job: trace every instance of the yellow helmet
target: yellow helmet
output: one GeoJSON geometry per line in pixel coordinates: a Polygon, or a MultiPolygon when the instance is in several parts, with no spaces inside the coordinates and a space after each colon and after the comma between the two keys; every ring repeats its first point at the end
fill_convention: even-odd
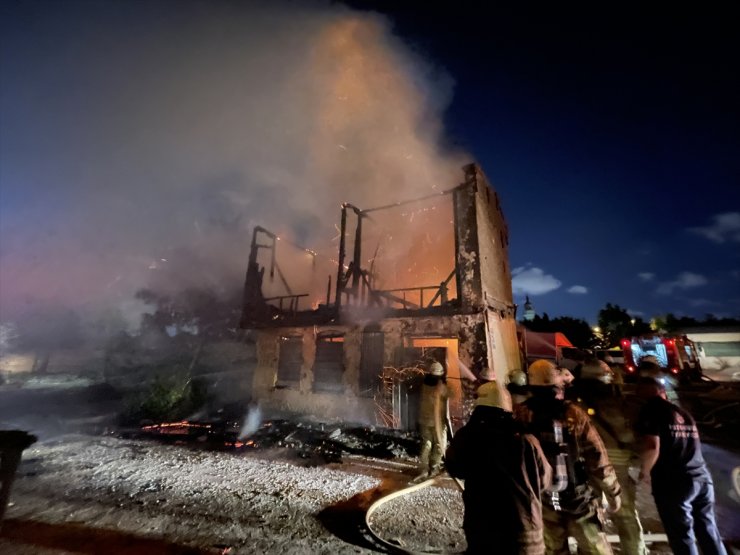
{"type": "Polygon", "coordinates": [[[528,368],[529,382],[529,386],[557,386],[559,387],[563,385],[563,377],[553,362],[544,359],[540,359],[533,362],[528,368]]]}
{"type": "Polygon", "coordinates": [[[506,388],[499,388],[497,382],[491,381],[480,386],[477,390],[476,406],[486,406],[498,408],[508,411],[512,411],[511,399],[506,388]]]}

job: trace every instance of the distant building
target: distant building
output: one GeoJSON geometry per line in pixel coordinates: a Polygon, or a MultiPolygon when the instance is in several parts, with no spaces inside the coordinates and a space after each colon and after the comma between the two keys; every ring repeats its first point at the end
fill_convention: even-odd
{"type": "Polygon", "coordinates": [[[526,296],[524,307],[523,320],[528,321],[533,321],[536,315],[532,304],[528,296],[526,296]]]}
{"type": "Polygon", "coordinates": [[[697,327],[680,330],[680,334],[685,335],[694,342],[702,369],[706,372],[718,372],[729,371],[731,378],[733,373],[737,373],[740,378],[740,327],[697,327]]]}
{"type": "Polygon", "coordinates": [[[266,408],[401,428],[415,427],[417,394],[423,367],[431,358],[446,363],[452,396],[450,410],[453,421],[462,424],[472,403],[474,389],[468,378],[492,374],[502,382],[510,369],[521,367],[508,258],[508,231],[498,199],[478,165],[466,165],[463,184],[417,200],[364,209],[342,204],[337,253],[331,255],[332,266],[316,270],[323,260],[307,248],[296,249],[296,256],[304,261],[305,271],[290,274],[291,266],[280,254],[286,242],[262,227],[255,228],[245,283],[241,328],[251,330],[256,342],[257,363],[251,392],[266,408]],[[319,290],[302,292],[293,282],[314,273],[324,279],[319,290]],[[369,236],[378,227],[383,227],[385,243],[369,236]],[[402,252],[401,257],[382,259],[383,252],[402,252]],[[421,235],[415,235],[410,226],[421,226],[421,235]],[[405,227],[386,230],[400,221],[405,227]],[[396,219],[382,220],[390,211],[396,219]]]}

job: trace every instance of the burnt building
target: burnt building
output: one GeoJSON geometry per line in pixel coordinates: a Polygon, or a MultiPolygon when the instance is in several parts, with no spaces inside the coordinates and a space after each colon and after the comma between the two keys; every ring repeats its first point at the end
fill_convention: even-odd
{"type": "Polygon", "coordinates": [[[503,382],[510,369],[521,367],[508,258],[508,231],[497,195],[477,165],[465,165],[463,183],[421,198],[370,208],[342,204],[334,253],[325,255],[282,241],[275,233],[258,226],[253,233],[244,290],[241,328],[250,329],[256,342],[257,363],[253,380],[253,395],[268,408],[329,418],[368,422],[390,427],[405,428],[414,426],[415,391],[424,364],[434,358],[446,364],[451,392],[451,417],[459,423],[465,417],[471,401],[472,377],[484,374],[503,382]],[[316,275],[323,276],[320,288],[308,277],[316,275]],[[290,253],[302,262],[296,266],[289,261],[290,253]]]}

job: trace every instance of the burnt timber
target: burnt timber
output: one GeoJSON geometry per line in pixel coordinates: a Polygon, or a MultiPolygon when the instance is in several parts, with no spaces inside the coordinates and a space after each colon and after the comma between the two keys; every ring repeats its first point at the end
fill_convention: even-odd
{"type": "Polygon", "coordinates": [[[315,307],[306,306],[308,293],[293,291],[275,257],[279,237],[261,226],[254,229],[244,287],[241,328],[253,330],[258,354],[252,393],[267,405],[292,411],[359,421],[373,421],[393,427],[411,427],[414,400],[409,397],[411,377],[388,393],[392,418],[381,421],[377,412],[382,412],[384,375],[387,371],[418,367],[422,359],[436,358],[446,363],[457,401],[453,404],[453,417],[463,418],[469,396],[464,378],[468,369],[476,376],[484,373],[503,381],[509,370],[520,366],[508,254],[508,231],[498,197],[477,164],[464,166],[464,182],[435,196],[450,195],[455,248],[444,281],[391,289],[377,288],[371,268],[363,266],[363,223],[376,212],[425,201],[428,197],[363,210],[346,202],[341,207],[336,275],[329,277],[324,301],[315,307]],[[266,274],[283,285],[284,294],[265,296],[262,289],[266,274]],[[354,245],[350,253],[346,243],[354,245]]]}

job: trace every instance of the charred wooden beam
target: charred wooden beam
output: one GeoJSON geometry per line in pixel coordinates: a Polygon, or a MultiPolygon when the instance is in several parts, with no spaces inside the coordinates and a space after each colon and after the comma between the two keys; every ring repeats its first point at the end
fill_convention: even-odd
{"type": "Polygon", "coordinates": [[[352,291],[355,298],[355,303],[358,303],[361,269],[361,253],[362,227],[363,217],[362,212],[355,209],[357,216],[357,222],[355,232],[355,237],[353,259],[353,276],[352,291]]]}
{"type": "Polygon", "coordinates": [[[342,207],[340,225],[340,237],[338,259],[338,264],[335,301],[335,308],[338,312],[341,307],[341,297],[344,287],[344,264],[346,244],[346,237],[347,204],[343,204],[342,207]]]}
{"type": "Polygon", "coordinates": [[[441,283],[436,293],[428,304],[427,307],[432,307],[437,299],[441,297],[441,303],[444,304],[448,301],[447,295],[448,285],[451,280],[456,274],[456,269],[455,267],[445,281],[441,283]]]}

